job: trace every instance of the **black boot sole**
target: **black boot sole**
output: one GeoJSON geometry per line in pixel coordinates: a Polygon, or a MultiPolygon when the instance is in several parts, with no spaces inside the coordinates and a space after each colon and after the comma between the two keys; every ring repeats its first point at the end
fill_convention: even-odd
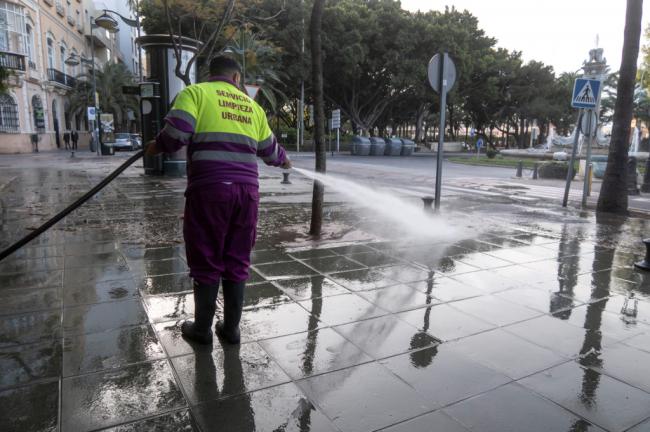
{"type": "Polygon", "coordinates": [[[192,341],[200,344],[207,345],[212,344],[213,340],[211,330],[206,333],[202,332],[197,332],[195,328],[195,324],[190,321],[185,321],[181,326],[181,332],[183,337],[192,341]]]}
{"type": "Polygon", "coordinates": [[[223,323],[224,322],[220,321],[215,324],[215,332],[218,337],[223,340],[231,344],[235,345],[240,344],[240,334],[238,330],[236,335],[230,332],[226,331],[223,323]]]}

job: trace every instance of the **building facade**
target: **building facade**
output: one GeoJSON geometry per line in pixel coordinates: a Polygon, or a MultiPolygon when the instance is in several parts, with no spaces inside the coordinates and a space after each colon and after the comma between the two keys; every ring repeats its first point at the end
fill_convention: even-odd
{"type": "Polygon", "coordinates": [[[93,49],[96,67],[100,68],[107,62],[121,61],[128,65],[133,56],[130,50],[126,56],[119,50],[119,43],[116,34],[97,27],[91,28],[91,20],[100,15],[106,6],[96,5],[89,0],[0,0],[0,64],[9,71],[8,92],[0,96],[0,153],[32,152],[32,136],[37,135],[39,151],[64,148],[63,133],[67,130],[77,130],[80,136],[79,148],[87,147],[89,139],[89,128],[84,109],[76,113],[70,109],[70,93],[78,79],[90,79],[90,67],[93,49]],[[71,66],[65,63],[72,56],[84,59],[79,65],[71,66]]]}

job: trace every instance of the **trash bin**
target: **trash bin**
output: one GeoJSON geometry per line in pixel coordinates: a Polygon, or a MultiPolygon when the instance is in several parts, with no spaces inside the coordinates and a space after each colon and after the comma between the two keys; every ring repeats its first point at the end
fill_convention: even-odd
{"type": "Polygon", "coordinates": [[[606,169],[608,157],[607,155],[592,155],[591,161],[593,168],[593,176],[596,178],[603,178],[606,169]]]}
{"type": "Polygon", "coordinates": [[[401,156],[410,156],[413,154],[415,147],[415,142],[409,139],[406,139],[402,138],[401,141],[402,141],[401,156]]]}
{"type": "Polygon", "coordinates": [[[379,156],[384,155],[385,149],[386,144],[384,139],[379,137],[371,137],[370,140],[371,144],[370,151],[370,155],[377,156],[379,156]]]}
{"type": "Polygon", "coordinates": [[[402,147],[402,141],[397,138],[385,138],[386,145],[384,155],[393,156],[400,156],[402,147]]]}
{"type": "Polygon", "coordinates": [[[371,142],[369,138],[360,136],[354,136],[352,139],[352,143],[351,154],[359,156],[369,156],[371,147],[371,142]]]}

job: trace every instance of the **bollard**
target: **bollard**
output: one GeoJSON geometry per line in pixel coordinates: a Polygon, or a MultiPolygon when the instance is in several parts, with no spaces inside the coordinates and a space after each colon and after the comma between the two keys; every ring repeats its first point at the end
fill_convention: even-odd
{"type": "Polygon", "coordinates": [[[289,179],[290,172],[283,172],[283,182],[282,180],[281,184],[292,184],[290,180],[289,179]]]}
{"type": "Polygon", "coordinates": [[[644,192],[650,192],[650,155],[646,161],[646,168],[644,176],[643,183],[641,187],[641,191],[644,192]]]}
{"type": "Polygon", "coordinates": [[[516,177],[521,178],[523,173],[523,161],[519,160],[517,164],[516,177]]]}
{"type": "Polygon", "coordinates": [[[636,157],[629,157],[627,163],[627,187],[628,195],[639,195],[639,189],[637,185],[637,161],[636,157]]]}
{"type": "Polygon", "coordinates": [[[649,271],[650,271],[650,238],[645,238],[647,239],[642,240],[646,247],[646,254],[644,260],[635,263],[635,267],[642,270],[649,271]]]}
{"type": "Polygon", "coordinates": [[[535,162],[537,163],[534,163],[532,178],[533,180],[537,180],[538,179],[538,175],[539,163],[535,162]]]}
{"type": "Polygon", "coordinates": [[[589,165],[588,163],[586,175],[588,176],[588,183],[587,196],[591,196],[593,181],[593,165],[591,162],[589,165]]]}
{"type": "Polygon", "coordinates": [[[424,196],[426,197],[422,197],[422,199],[424,206],[424,210],[427,211],[433,211],[432,205],[434,201],[435,198],[430,196],[424,196]]]}

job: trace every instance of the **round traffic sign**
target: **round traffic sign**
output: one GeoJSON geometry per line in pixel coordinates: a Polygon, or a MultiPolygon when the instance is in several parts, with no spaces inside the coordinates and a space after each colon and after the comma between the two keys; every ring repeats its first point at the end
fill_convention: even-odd
{"type": "MultiPolygon", "coordinates": [[[[442,84],[445,92],[449,92],[453,87],[456,81],[457,75],[456,68],[454,62],[446,52],[444,55],[444,71],[442,71],[442,84]]],[[[433,89],[438,93],[440,93],[440,89],[441,61],[443,57],[439,54],[435,54],[431,59],[428,66],[428,76],[429,82],[433,89]]]]}
{"type": "Polygon", "coordinates": [[[591,110],[586,110],[582,116],[581,127],[581,131],[584,135],[589,136],[594,136],[596,133],[598,124],[598,120],[597,116],[595,112],[591,110]]]}

